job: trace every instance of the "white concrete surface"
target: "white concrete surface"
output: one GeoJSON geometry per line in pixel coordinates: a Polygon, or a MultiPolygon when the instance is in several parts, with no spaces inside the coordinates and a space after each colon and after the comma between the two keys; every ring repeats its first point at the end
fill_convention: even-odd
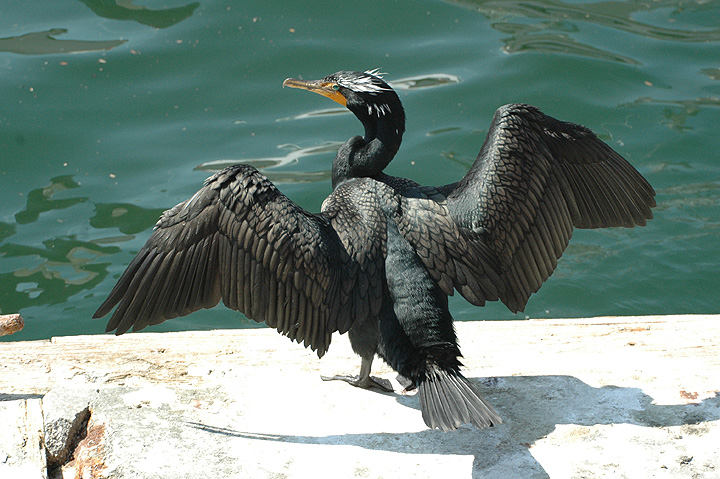
{"type": "MultiPolygon", "coordinates": [[[[719,478],[720,466],[720,316],[667,316],[655,317],[461,323],[457,324],[468,375],[501,415],[505,424],[483,431],[467,425],[452,433],[428,430],[422,421],[417,397],[358,390],[343,383],[320,381],[320,374],[354,373],[359,364],[344,337],[337,337],[323,360],[270,330],[249,330],[55,338],[51,341],[0,343],[0,421],[7,424],[18,411],[9,406],[32,394],[48,403],[74,404],[67,413],[47,406],[44,421],[58,420],[52,415],[71,415],[86,406],[92,411],[85,438],[75,448],[75,459],[63,466],[64,477],[163,478],[394,478],[405,477],[430,478],[719,478]]],[[[395,374],[384,366],[375,373],[391,379],[395,374]]]]}

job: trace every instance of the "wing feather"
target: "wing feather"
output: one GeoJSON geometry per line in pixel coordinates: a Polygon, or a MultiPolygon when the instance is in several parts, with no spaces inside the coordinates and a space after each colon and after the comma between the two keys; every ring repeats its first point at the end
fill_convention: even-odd
{"type": "Polygon", "coordinates": [[[478,158],[464,178],[456,183],[439,187],[423,187],[409,180],[384,175],[380,178],[397,192],[400,203],[394,217],[400,232],[413,247],[433,278],[447,295],[457,289],[471,304],[482,305],[485,301],[500,299],[513,311],[522,310],[529,298],[553,272],[572,235],[573,228],[590,228],[643,225],[652,217],[651,208],[655,205],[653,188],[628,162],[585,127],[555,120],[531,106],[515,104],[498,109],[478,158]]]}
{"type": "Polygon", "coordinates": [[[652,216],[651,208],[655,206],[654,191],[647,181],[623,158],[585,127],[556,120],[527,105],[514,104],[502,107],[496,112],[486,140],[477,159],[466,176],[458,183],[437,188],[447,195],[447,209],[461,230],[466,229],[477,233],[477,241],[486,245],[500,265],[499,272],[505,287],[499,288],[501,300],[513,311],[523,310],[528,298],[552,273],[569,241],[573,227],[586,228],[645,225],[652,216]]]}
{"type": "Polygon", "coordinates": [[[363,235],[357,238],[342,229],[354,223],[344,215],[366,214],[373,205],[354,205],[358,198],[349,191],[337,198],[331,196],[329,204],[333,205],[329,214],[309,214],[293,203],[252,166],[236,165],[219,172],[207,180],[203,188],[190,199],[165,212],[157,223],[154,232],[123,274],[104,303],[97,310],[95,317],[105,316],[117,305],[106,329],[121,334],[131,328],[135,330],[204,308],[210,308],[222,300],[229,308],[238,310],[257,321],[263,321],[294,340],[314,349],[321,355],[327,350],[332,332],[338,329],[346,332],[354,321],[379,310],[381,278],[367,278],[382,275],[382,267],[368,265],[368,261],[382,261],[382,236],[368,247],[366,242],[375,235],[371,223],[354,225],[363,235]]]}
{"type": "Polygon", "coordinates": [[[445,203],[435,198],[419,194],[422,190],[412,187],[399,190],[400,206],[394,218],[399,231],[413,247],[430,274],[446,295],[452,295],[455,289],[467,300],[475,305],[482,306],[487,301],[497,300],[504,285],[497,271],[498,267],[488,248],[470,231],[459,226],[450,215],[445,203]]]}

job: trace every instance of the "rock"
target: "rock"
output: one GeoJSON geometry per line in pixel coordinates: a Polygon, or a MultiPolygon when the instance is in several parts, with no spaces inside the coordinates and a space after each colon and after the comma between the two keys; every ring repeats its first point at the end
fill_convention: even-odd
{"type": "Polygon", "coordinates": [[[48,475],[52,479],[61,476],[61,468],[70,461],[77,446],[87,433],[87,426],[91,415],[90,410],[91,403],[98,393],[97,388],[91,387],[59,388],[50,391],[43,399],[44,429],[45,444],[47,452],[48,475]]]}
{"type": "Polygon", "coordinates": [[[7,315],[0,315],[0,336],[3,336],[13,334],[23,329],[24,325],[24,320],[20,314],[9,314],[7,315]]]}

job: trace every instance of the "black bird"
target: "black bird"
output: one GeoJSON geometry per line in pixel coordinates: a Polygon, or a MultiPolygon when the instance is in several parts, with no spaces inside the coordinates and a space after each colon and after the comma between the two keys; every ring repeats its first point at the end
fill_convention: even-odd
{"type": "Polygon", "coordinates": [[[281,193],[265,176],[249,165],[233,165],[211,176],[194,196],[163,213],[150,237],[93,317],[102,317],[118,304],[106,328],[119,335],[215,305],[222,299],[225,305],[269,326],[322,355],[328,350],[332,332],[348,333],[354,351],[363,358],[358,378],[336,377],[366,388],[377,384],[369,374],[376,354],[417,387],[424,421],[428,426],[448,431],[468,422],[483,428],[501,423],[500,417],[460,372],[459,350],[447,298],[456,290],[474,306],[501,299],[512,312],[522,311],[528,299],[552,273],[575,228],[591,228],[644,225],[652,216],[655,190],[628,162],[585,127],[552,119],[530,105],[512,104],[498,108],[478,157],[462,180],[445,186],[421,186],[411,180],[389,176],[382,172],[398,151],[405,128],[405,114],[398,96],[376,71],[359,72],[341,71],[317,81],[285,80],[284,86],[310,90],[346,106],[364,125],[365,135],[352,137],[338,150],[332,166],[332,191],[318,214],[306,212],[281,193]]]}

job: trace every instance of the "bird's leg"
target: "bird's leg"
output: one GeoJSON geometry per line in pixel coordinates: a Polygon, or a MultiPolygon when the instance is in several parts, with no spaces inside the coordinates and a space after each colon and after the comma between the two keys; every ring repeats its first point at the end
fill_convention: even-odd
{"type": "Polygon", "coordinates": [[[321,376],[324,381],[339,380],[344,381],[354,386],[366,389],[373,389],[385,392],[393,392],[394,390],[392,384],[389,380],[370,376],[370,374],[373,359],[372,355],[369,359],[363,357],[361,363],[360,373],[358,376],[336,375],[331,377],[321,376]]]}

